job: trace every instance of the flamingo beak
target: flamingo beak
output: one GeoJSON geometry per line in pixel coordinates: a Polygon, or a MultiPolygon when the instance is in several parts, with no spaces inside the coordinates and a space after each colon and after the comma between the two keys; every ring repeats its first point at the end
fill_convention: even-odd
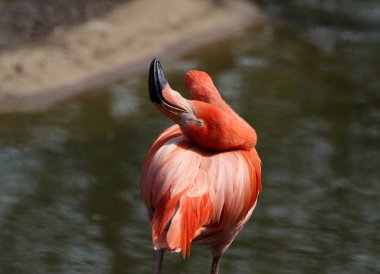
{"type": "Polygon", "coordinates": [[[192,112],[187,100],[182,97],[179,93],[171,89],[166,79],[162,69],[160,61],[156,57],[151,63],[150,67],[149,76],[148,83],[149,81],[149,93],[150,99],[157,107],[160,111],[174,121],[178,122],[183,114],[187,112],[192,112]]]}

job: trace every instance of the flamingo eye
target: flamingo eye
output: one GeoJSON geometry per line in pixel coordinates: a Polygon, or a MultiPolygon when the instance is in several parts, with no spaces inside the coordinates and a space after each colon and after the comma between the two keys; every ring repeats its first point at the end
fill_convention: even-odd
{"type": "Polygon", "coordinates": [[[203,120],[195,120],[195,124],[199,127],[203,127],[204,125],[204,124],[203,120]]]}

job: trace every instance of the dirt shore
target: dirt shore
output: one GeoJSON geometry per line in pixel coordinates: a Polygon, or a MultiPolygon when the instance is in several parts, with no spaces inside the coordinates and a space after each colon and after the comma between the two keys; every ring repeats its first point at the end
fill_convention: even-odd
{"type": "Polygon", "coordinates": [[[140,72],[147,67],[151,58],[163,55],[173,57],[203,43],[223,37],[256,23],[261,23],[267,19],[265,15],[257,6],[242,0],[224,0],[222,5],[215,5],[214,1],[196,0],[191,1],[181,0],[138,0],[119,5],[104,16],[87,22],[83,24],[56,32],[37,44],[22,47],[0,53],[0,111],[28,110],[45,106],[82,91],[98,87],[118,79],[140,72]]]}

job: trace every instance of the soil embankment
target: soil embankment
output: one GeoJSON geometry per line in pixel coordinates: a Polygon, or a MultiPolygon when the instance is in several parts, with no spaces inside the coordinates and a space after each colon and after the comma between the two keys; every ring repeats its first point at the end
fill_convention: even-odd
{"type": "Polygon", "coordinates": [[[151,59],[156,56],[175,56],[195,46],[227,35],[253,24],[265,21],[265,14],[255,5],[241,0],[224,0],[222,4],[216,6],[215,1],[196,0],[192,1],[182,0],[134,0],[116,6],[103,16],[95,18],[77,26],[65,28],[51,34],[37,43],[36,42],[0,53],[0,111],[25,110],[44,106],[82,91],[101,86],[109,82],[146,69],[151,59]]]}

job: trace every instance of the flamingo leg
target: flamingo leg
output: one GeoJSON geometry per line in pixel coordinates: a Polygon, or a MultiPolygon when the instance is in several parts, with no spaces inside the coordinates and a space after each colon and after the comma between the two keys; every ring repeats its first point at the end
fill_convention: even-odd
{"type": "Polygon", "coordinates": [[[164,253],[164,249],[159,249],[157,252],[156,262],[155,265],[153,274],[160,274],[161,270],[162,264],[164,253]]]}
{"type": "Polygon", "coordinates": [[[218,274],[219,272],[219,268],[221,257],[222,256],[216,256],[218,257],[213,257],[211,270],[211,274],[218,274]]]}

